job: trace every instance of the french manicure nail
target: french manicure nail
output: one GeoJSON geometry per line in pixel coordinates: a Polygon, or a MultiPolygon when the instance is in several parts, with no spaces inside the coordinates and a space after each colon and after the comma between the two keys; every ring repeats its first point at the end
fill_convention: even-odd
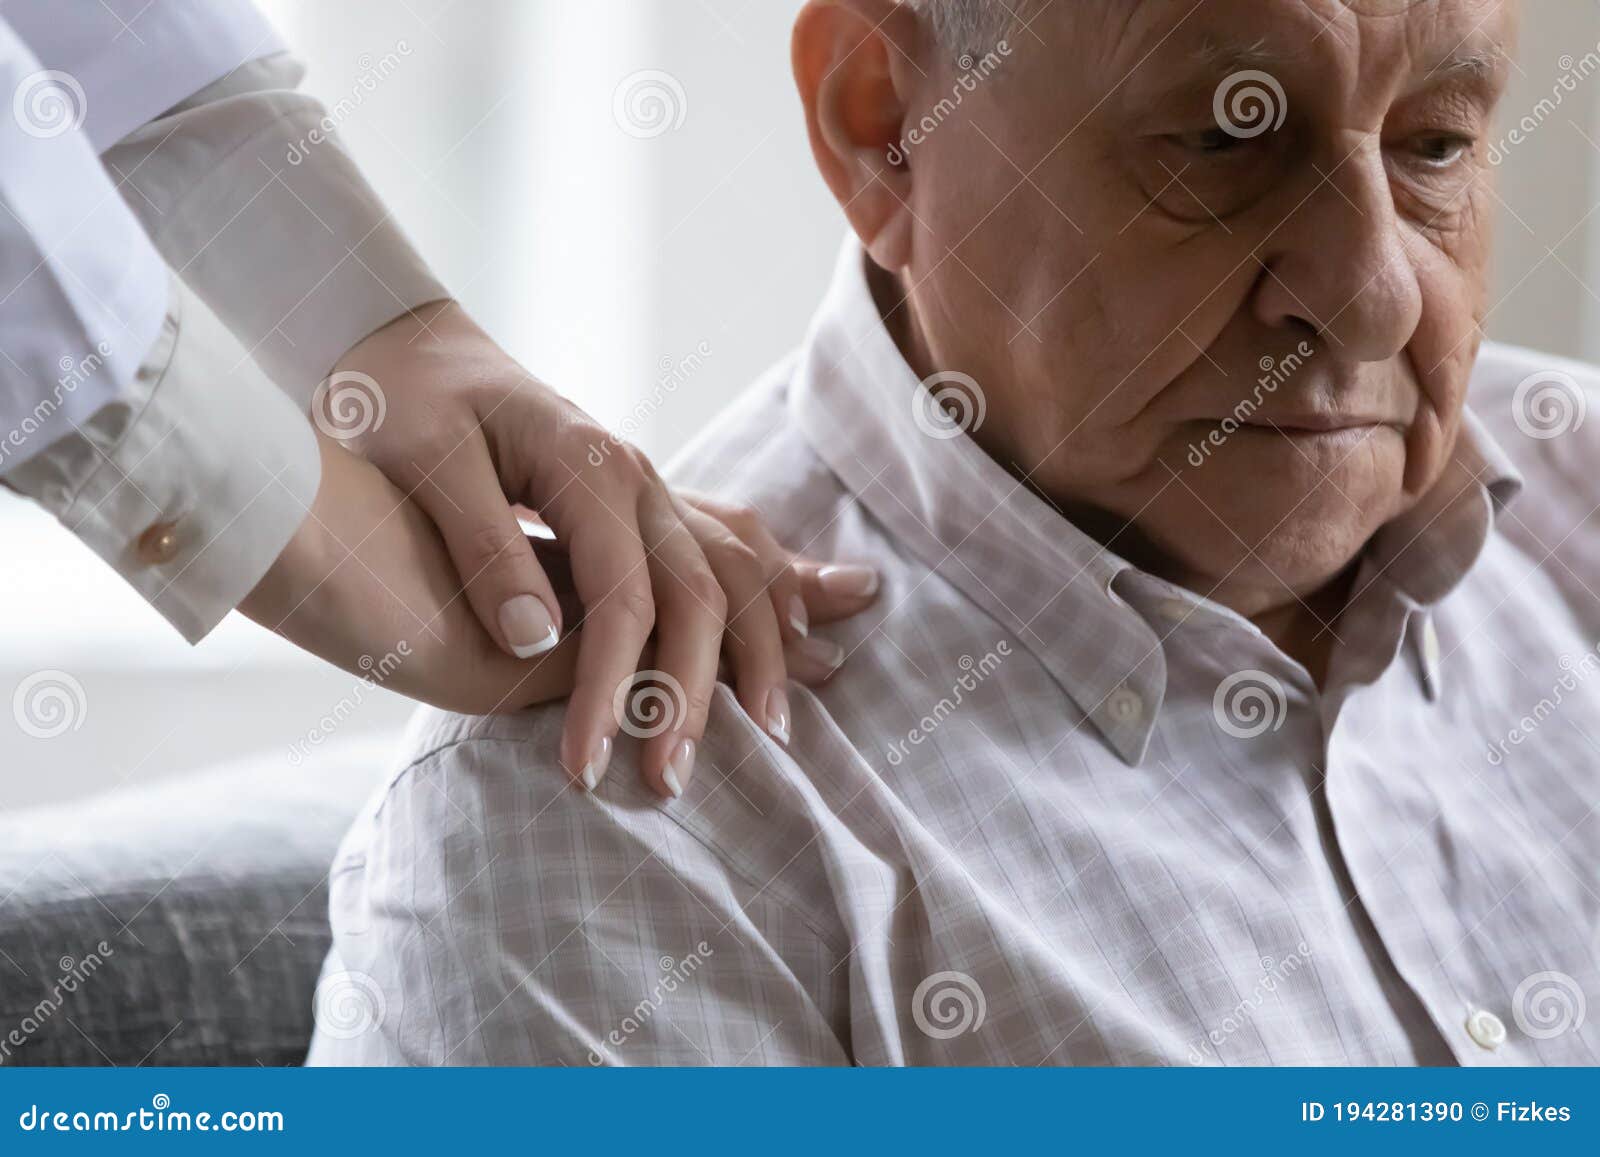
{"type": "Polygon", "coordinates": [[[695,745],[692,740],[684,739],[678,743],[663,773],[663,781],[674,798],[681,798],[692,777],[695,751],[695,745]]]}
{"type": "Polygon", "coordinates": [[[845,653],[842,647],[826,639],[818,637],[806,637],[791,644],[803,657],[831,669],[841,666],[845,658],[845,653]]]}
{"type": "Polygon", "coordinates": [[[790,738],[790,710],[788,696],[782,687],[776,687],[768,694],[766,709],[766,729],[781,744],[788,745],[790,738]]]}
{"type": "Polygon", "coordinates": [[[825,592],[835,596],[864,598],[873,595],[878,590],[879,578],[874,568],[850,564],[828,565],[817,572],[817,582],[825,592]]]}
{"type": "Polygon", "coordinates": [[[526,659],[548,652],[558,644],[559,638],[552,616],[542,601],[534,596],[525,594],[512,597],[502,604],[498,614],[499,622],[507,642],[516,657],[526,659]]]}
{"type": "Polygon", "coordinates": [[[610,737],[602,737],[596,745],[590,759],[583,769],[581,778],[586,790],[593,792],[606,773],[612,751],[612,741],[610,737]]]}
{"type": "Polygon", "coordinates": [[[809,628],[808,615],[803,599],[797,595],[793,595],[790,600],[788,606],[788,620],[791,627],[798,636],[805,637],[808,633],[809,628]]]}

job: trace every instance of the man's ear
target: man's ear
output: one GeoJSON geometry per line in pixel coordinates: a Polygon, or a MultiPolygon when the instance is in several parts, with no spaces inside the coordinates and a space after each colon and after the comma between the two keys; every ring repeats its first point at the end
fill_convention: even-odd
{"type": "Polygon", "coordinates": [[[792,61],[817,165],[861,241],[877,265],[894,272],[910,264],[912,235],[911,174],[900,140],[914,90],[922,74],[914,57],[920,50],[920,25],[915,12],[897,0],[808,0],[796,21],[792,37],[792,61]]]}

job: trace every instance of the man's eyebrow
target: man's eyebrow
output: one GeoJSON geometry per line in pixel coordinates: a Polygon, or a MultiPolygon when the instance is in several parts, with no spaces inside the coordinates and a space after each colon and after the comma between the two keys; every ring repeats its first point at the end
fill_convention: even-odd
{"type": "Polygon", "coordinates": [[[1427,71],[1425,80],[1440,80],[1463,79],[1485,81],[1493,80],[1498,75],[1509,58],[1503,50],[1459,52],[1443,58],[1427,71]]]}
{"type": "Polygon", "coordinates": [[[1216,70],[1234,70],[1253,69],[1270,71],[1271,69],[1295,63],[1302,55],[1297,51],[1286,51],[1273,47],[1265,38],[1251,44],[1219,43],[1208,38],[1197,46],[1190,54],[1190,60],[1195,64],[1216,70]]]}

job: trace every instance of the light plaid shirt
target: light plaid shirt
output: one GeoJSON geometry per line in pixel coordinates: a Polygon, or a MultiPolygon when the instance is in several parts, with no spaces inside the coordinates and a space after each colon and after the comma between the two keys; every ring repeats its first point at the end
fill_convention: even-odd
{"type": "Polygon", "coordinates": [[[1528,375],[1546,370],[1592,393],[1588,369],[1499,347],[1484,350],[1452,481],[1369,544],[1324,694],[1250,622],[1128,565],[1076,530],[963,437],[932,438],[913,417],[919,384],[882,325],[853,244],[804,347],[726,415],[681,462],[676,481],[754,503],[791,546],[880,566],[883,593],[870,613],[826,631],[851,652],[844,670],[818,694],[793,687],[793,743],[781,748],[720,687],[689,794],[667,807],[638,783],[634,745],[624,741],[597,798],[569,788],[556,763],[559,707],[506,718],[419,717],[404,763],[348,837],[331,876],[334,950],[319,992],[313,1063],[799,1064],[1586,1064],[1600,1059],[1600,967],[1600,601],[1599,422],[1550,439],[1528,436],[1528,375]]]}

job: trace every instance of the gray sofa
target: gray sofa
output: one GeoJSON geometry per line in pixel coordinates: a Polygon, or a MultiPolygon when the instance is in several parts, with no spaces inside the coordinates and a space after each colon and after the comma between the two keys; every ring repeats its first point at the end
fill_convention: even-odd
{"type": "Polygon", "coordinates": [[[301,1063],[310,1040],[314,988],[328,942],[326,876],[339,840],[386,767],[387,743],[357,742],[325,749],[299,768],[290,768],[281,752],[191,777],[170,779],[64,805],[0,813],[0,1065],[285,1065],[301,1063]]]}

